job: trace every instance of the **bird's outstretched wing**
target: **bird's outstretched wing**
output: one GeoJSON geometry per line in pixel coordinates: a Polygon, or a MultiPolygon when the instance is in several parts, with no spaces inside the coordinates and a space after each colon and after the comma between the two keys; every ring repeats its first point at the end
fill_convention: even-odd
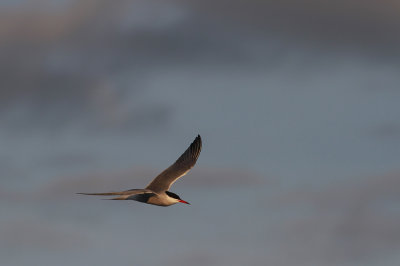
{"type": "Polygon", "coordinates": [[[176,162],[166,169],[155,178],[146,188],[147,189],[157,192],[167,191],[175,181],[186,174],[195,164],[200,154],[202,146],[202,141],[200,135],[198,135],[185,152],[180,156],[176,162]]]}
{"type": "Polygon", "coordinates": [[[87,195],[106,196],[118,196],[120,197],[112,198],[112,200],[119,200],[134,199],[134,196],[137,195],[145,195],[150,196],[155,194],[153,192],[146,189],[130,189],[132,190],[128,190],[119,192],[97,193],[78,193],[76,194],[87,195]]]}

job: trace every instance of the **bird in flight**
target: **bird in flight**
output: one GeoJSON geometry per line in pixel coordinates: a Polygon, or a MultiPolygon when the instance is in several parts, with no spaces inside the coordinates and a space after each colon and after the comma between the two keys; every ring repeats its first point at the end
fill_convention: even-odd
{"type": "Polygon", "coordinates": [[[168,191],[173,183],[183,176],[186,175],[195,164],[200,154],[202,146],[202,141],[200,135],[198,135],[185,152],[169,167],[153,179],[145,189],[132,189],[120,192],[98,193],[76,193],[78,194],[87,195],[110,196],[119,196],[111,199],[114,200],[133,200],[149,204],[161,206],[169,206],[178,203],[190,204],[183,200],[175,193],[168,191]]]}

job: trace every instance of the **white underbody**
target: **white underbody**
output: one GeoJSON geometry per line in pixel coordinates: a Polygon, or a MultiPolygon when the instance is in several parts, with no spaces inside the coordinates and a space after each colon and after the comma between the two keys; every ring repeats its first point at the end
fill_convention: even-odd
{"type": "Polygon", "coordinates": [[[165,193],[157,193],[157,194],[149,198],[148,202],[146,203],[161,206],[169,206],[175,204],[179,202],[179,200],[171,197],[169,196],[165,193]]]}

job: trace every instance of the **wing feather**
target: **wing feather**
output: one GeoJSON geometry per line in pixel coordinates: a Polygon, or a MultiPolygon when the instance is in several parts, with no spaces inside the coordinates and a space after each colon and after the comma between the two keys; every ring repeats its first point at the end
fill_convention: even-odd
{"type": "Polygon", "coordinates": [[[166,169],[155,178],[155,179],[145,188],[156,192],[160,192],[168,190],[175,181],[186,174],[195,165],[198,158],[200,154],[202,146],[202,141],[200,135],[198,135],[185,152],[178,158],[176,162],[166,169]]]}

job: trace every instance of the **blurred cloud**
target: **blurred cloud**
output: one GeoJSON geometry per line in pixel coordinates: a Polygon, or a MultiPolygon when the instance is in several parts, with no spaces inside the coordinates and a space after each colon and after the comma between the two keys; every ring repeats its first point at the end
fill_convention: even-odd
{"type": "Polygon", "coordinates": [[[340,51],[348,46],[358,50],[365,55],[372,51],[379,55],[385,55],[399,59],[396,51],[400,38],[397,33],[400,27],[400,21],[398,15],[400,7],[396,1],[389,0],[381,1],[372,0],[368,1],[357,0],[353,1],[335,1],[303,0],[299,1],[287,0],[283,1],[273,0],[261,1],[253,0],[247,1],[243,0],[227,1],[221,0],[219,1],[190,1],[190,3],[213,18],[223,20],[227,19],[237,23],[239,27],[246,27],[270,36],[274,34],[294,37],[298,41],[303,42],[316,41],[328,48],[340,51]],[[390,50],[382,50],[383,47],[390,50]]]}
{"type": "Polygon", "coordinates": [[[0,48],[2,52],[0,56],[1,89],[0,96],[3,121],[7,124],[7,128],[21,130],[28,121],[30,126],[38,126],[48,130],[59,128],[64,129],[77,124],[88,128],[95,127],[122,128],[126,130],[132,127],[132,123],[138,129],[165,123],[169,116],[171,108],[160,104],[145,106],[140,103],[140,93],[144,65],[146,58],[139,49],[135,49],[132,32],[121,32],[119,19],[127,17],[129,13],[125,10],[125,16],[120,14],[128,2],[110,5],[107,1],[96,2],[90,1],[70,2],[55,10],[48,2],[43,1],[40,5],[4,7],[1,11],[0,48]],[[117,76],[125,72],[131,76],[131,82],[137,79],[137,84],[126,84],[117,76]]]}
{"type": "MultiPolygon", "coordinates": [[[[50,1],[21,2],[15,5],[2,4],[0,15],[0,75],[0,100],[2,113],[0,118],[8,130],[20,131],[26,123],[48,130],[56,128],[64,129],[76,124],[88,128],[113,128],[132,131],[156,127],[165,128],[173,113],[173,107],[162,103],[143,104],[142,93],[146,88],[150,73],[156,69],[165,69],[176,64],[219,64],[228,65],[255,62],[276,66],[287,60],[285,54],[294,49],[308,49],[323,59],[326,53],[360,55],[368,60],[398,63],[398,53],[400,21],[397,15],[400,6],[394,1],[345,1],[325,2],[310,0],[288,1],[200,1],[119,1],[111,3],[107,1],[71,1],[55,3],[50,1]]],[[[306,53],[307,63],[316,63],[306,53]]]]}
{"type": "Polygon", "coordinates": [[[398,209],[400,202],[400,180],[398,172],[386,175],[370,177],[337,184],[332,186],[315,189],[301,189],[285,195],[280,196],[284,203],[278,206],[283,209],[288,208],[292,209],[301,208],[303,218],[288,220],[284,226],[288,239],[288,248],[299,251],[307,256],[311,256],[311,251],[326,260],[336,263],[343,263],[349,259],[355,262],[365,262],[373,258],[385,257],[387,251],[400,246],[400,234],[396,228],[400,220],[400,213],[398,209]],[[300,243],[306,243],[307,248],[302,251],[300,243]]]}
{"type": "Polygon", "coordinates": [[[400,125],[398,124],[392,123],[394,124],[383,124],[374,128],[372,131],[372,135],[378,138],[383,139],[396,139],[400,138],[400,125]]]}
{"type": "MultiPolygon", "coordinates": [[[[399,202],[399,173],[388,174],[315,188],[295,188],[284,191],[281,186],[257,187],[257,183],[236,186],[208,188],[204,199],[205,190],[187,185],[184,189],[192,191],[193,200],[202,200],[183,213],[179,207],[166,210],[184,219],[184,223],[167,226],[171,229],[181,232],[173,238],[176,250],[159,254],[157,258],[165,260],[167,265],[190,261],[195,265],[218,263],[223,265],[248,260],[251,265],[266,261],[281,265],[296,263],[300,265],[348,265],[361,264],[370,265],[387,260],[392,250],[397,250],[400,246],[400,235],[397,229],[400,221],[399,202]],[[232,205],[232,192],[239,196],[232,205]],[[209,203],[213,203],[219,208],[213,208],[209,203]],[[188,240],[188,235],[197,237],[188,240]]],[[[34,198],[22,198],[21,204],[29,204],[31,210],[23,214],[15,212],[2,223],[1,232],[3,246],[11,250],[18,249],[24,252],[35,250],[42,252],[51,250],[74,253],[78,245],[82,251],[90,252],[106,245],[110,247],[114,245],[125,247],[131,240],[131,234],[126,231],[128,227],[139,237],[142,250],[148,245],[159,247],[171,240],[161,239],[155,244],[151,235],[148,243],[142,239],[150,229],[163,236],[169,234],[162,228],[157,228],[159,215],[164,209],[145,208],[142,204],[128,204],[86,199],[84,204],[69,192],[77,187],[95,187],[112,186],[133,179],[119,175],[114,175],[110,182],[97,175],[95,177],[70,180],[51,184],[38,192],[34,198]],[[110,243],[106,244],[96,240],[104,239],[111,234],[119,238],[107,238],[110,243]],[[136,227],[142,228],[143,232],[139,232],[136,227]],[[78,233],[85,229],[85,234],[78,233]],[[68,232],[75,228],[76,232],[68,232]],[[110,233],[107,228],[113,228],[110,233]]],[[[141,250],[137,242],[133,242],[134,254],[138,254],[141,250]]],[[[185,183],[189,182],[196,176],[185,177],[185,183]]],[[[176,221],[167,215],[165,219],[176,221]]],[[[8,204],[18,204],[15,200],[8,204]]]]}
{"type": "Polygon", "coordinates": [[[78,248],[84,246],[85,238],[81,233],[75,232],[63,227],[50,222],[44,222],[43,220],[37,221],[28,219],[19,221],[15,220],[11,220],[7,222],[4,222],[0,228],[0,235],[1,237],[0,246],[3,251],[24,250],[42,250],[40,249],[54,250],[78,248]]]}

